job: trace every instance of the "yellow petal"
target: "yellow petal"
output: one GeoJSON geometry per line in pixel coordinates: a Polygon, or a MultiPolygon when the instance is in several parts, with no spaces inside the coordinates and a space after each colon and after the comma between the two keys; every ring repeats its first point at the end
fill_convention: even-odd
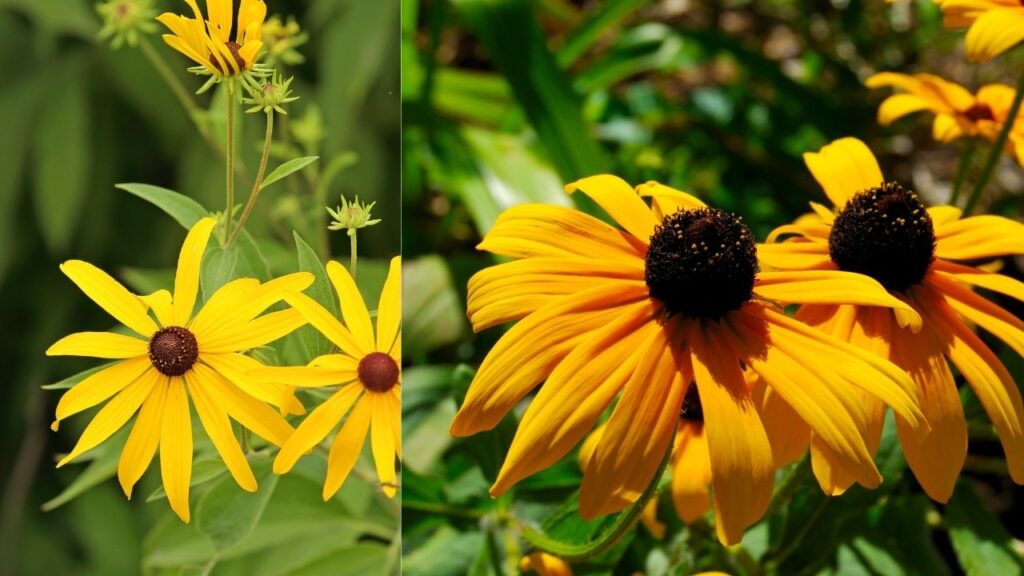
{"type": "Polygon", "coordinates": [[[82,434],[73,450],[58,462],[57,467],[61,467],[80,455],[102,443],[123,426],[137,411],[160,377],[156,370],[151,370],[121,391],[97,413],[82,434]]]}
{"type": "Polygon", "coordinates": [[[648,243],[658,222],[648,207],[633,188],[619,177],[605,174],[580,179],[566,186],[566,191],[570,193],[580,190],[593,200],[624,229],[643,243],[648,243]]]}
{"type": "Polygon", "coordinates": [[[880,125],[886,126],[899,119],[907,115],[924,110],[933,110],[934,102],[916,95],[910,94],[895,94],[885,99],[879,107],[877,115],[877,120],[880,125]]]}
{"type": "Polygon", "coordinates": [[[288,367],[261,367],[248,372],[249,378],[258,383],[278,383],[298,387],[308,387],[317,388],[327,386],[334,386],[354,382],[357,377],[357,372],[353,369],[341,370],[331,367],[304,366],[288,367]]]}
{"type": "Polygon", "coordinates": [[[936,141],[948,143],[964,136],[966,128],[960,122],[956,117],[948,114],[938,114],[934,120],[932,133],[933,137],[936,141]]]}
{"type": "Polygon", "coordinates": [[[360,358],[371,352],[372,348],[365,348],[361,344],[346,327],[341,324],[334,316],[313,299],[298,292],[294,292],[285,296],[286,301],[306,318],[308,322],[341,349],[343,353],[353,357],[360,358]]]}
{"type": "Polygon", "coordinates": [[[1019,254],[1024,254],[1024,223],[993,215],[980,215],[961,219],[942,225],[936,225],[936,257],[944,259],[961,260],[971,260],[1019,254]]]}
{"type": "Polygon", "coordinates": [[[49,356],[79,356],[114,359],[122,359],[140,357],[146,357],[148,353],[148,343],[138,338],[109,332],[78,332],[64,337],[49,347],[45,354],[49,356]]]}
{"type": "Polygon", "coordinates": [[[810,429],[798,414],[779,394],[759,378],[755,378],[754,395],[763,426],[771,444],[774,464],[777,469],[794,462],[806,453],[810,440],[810,429]]]}
{"type": "Polygon", "coordinates": [[[371,414],[371,448],[378,477],[385,495],[392,498],[396,492],[396,469],[395,465],[396,447],[394,443],[394,433],[392,429],[392,416],[385,395],[368,391],[366,401],[370,404],[371,414]]]}
{"type": "Polygon", "coordinates": [[[679,210],[690,210],[702,208],[706,206],[701,200],[689,194],[664,185],[654,181],[649,181],[635,187],[637,193],[642,197],[651,197],[654,217],[659,221],[670,215],[674,214],[679,210]]]}
{"type": "Polygon", "coordinates": [[[762,517],[770,500],[773,483],[773,468],[771,447],[740,368],[737,356],[719,327],[711,322],[695,323],[690,342],[694,377],[699,391],[703,409],[714,496],[713,501],[719,540],[726,545],[739,543],[745,529],[762,517]]]}
{"type": "Polygon", "coordinates": [[[212,368],[224,378],[235,385],[243,392],[257,399],[281,408],[285,414],[303,414],[305,410],[301,403],[295,398],[293,385],[273,382],[262,382],[254,381],[250,375],[254,370],[263,368],[262,364],[250,357],[235,353],[219,354],[200,353],[200,360],[212,368]]]}
{"type": "Polygon", "coordinates": [[[192,466],[193,444],[192,440],[191,419],[187,397],[183,380],[175,377],[168,388],[161,430],[160,449],[161,479],[171,508],[183,522],[188,523],[190,519],[189,500],[188,500],[192,466]]]}
{"type": "Polygon", "coordinates": [[[267,404],[245,393],[237,386],[209,367],[199,362],[193,368],[200,379],[209,386],[208,393],[226,409],[230,417],[259,436],[277,446],[283,445],[292,434],[293,430],[284,418],[267,404]]]}
{"type": "Polygon", "coordinates": [[[55,432],[60,421],[103,402],[129,385],[141,376],[152,365],[147,357],[143,356],[119,362],[92,375],[75,385],[62,395],[56,409],[56,417],[51,427],[55,432]]]}
{"type": "Polygon", "coordinates": [[[148,316],[146,307],[138,298],[105,272],[87,262],[76,260],[69,260],[60,265],[61,271],[69,278],[91,299],[118,321],[143,336],[147,338],[158,330],[156,323],[148,316]]]}
{"type": "Polygon", "coordinates": [[[147,307],[153,311],[156,316],[158,322],[165,327],[172,325],[173,316],[172,297],[169,291],[162,289],[154,292],[146,296],[141,296],[140,299],[147,307]]]}
{"type": "MultiPolygon", "coordinates": [[[[928,283],[942,292],[953,309],[957,312],[1003,341],[1020,355],[1024,356],[1024,321],[992,302],[959,284],[942,274],[935,274],[929,277],[928,283]]],[[[1020,282],[1008,277],[1002,277],[1012,282],[1020,282]]],[[[995,273],[988,276],[1000,276],[995,273]]]]}
{"type": "Polygon", "coordinates": [[[189,232],[180,250],[174,287],[173,300],[173,324],[179,326],[186,326],[191,316],[196,300],[199,284],[200,266],[211,233],[217,221],[212,218],[203,218],[194,225],[189,232]]]}
{"type": "Polygon", "coordinates": [[[377,310],[376,351],[390,351],[397,339],[400,326],[402,309],[401,294],[401,257],[396,257],[391,260],[388,275],[380,295],[377,310]]]}
{"type": "Polygon", "coordinates": [[[1000,55],[1024,40],[1024,12],[1020,6],[987,10],[973,23],[966,34],[965,41],[967,56],[969,60],[980,62],[986,62],[1000,55]]]}
{"type": "Polygon", "coordinates": [[[240,6],[238,16],[238,25],[236,35],[236,43],[243,44],[250,40],[259,40],[261,33],[261,28],[265,18],[267,9],[263,0],[242,0],[240,6]]]}
{"type": "Polygon", "coordinates": [[[225,42],[229,40],[233,22],[233,0],[207,0],[206,4],[207,6],[210,28],[209,26],[210,33],[225,42]]]}
{"type": "Polygon", "coordinates": [[[689,525],[704,516],[711,508],[711,499],[709,490],[712,479],[710,457],[703,423],[689,422],[684,421],[677,436],[673,466],[671,492],[674,506],[680,518],[689,525]]]}
{"type": "Polygon", "coordinates": [[[283,446],[275,459],[273,467],[275,473],[280,474],[288,472],[299,458],[323,440],[338,424],[363,392],[363,388],[358,385],[350,385],[340,389],[306,416],[299,426],[283,446]]]}
{"type": "Polygon", "coordinates": [[[828,243],[811,241],[809,242],[789,242],[762,244],[757,244],[757,256],[761,264],[770,269],[783,270],[833,270],[837,268],[830,258],[828,243]]]}
{"type": "Polygon", "coordinates": [[[340,488],[353,468],[361,452],[371,422],[372,408],[369,402],[358,400],[333,441],[328,457],[327,474],[323,489],[322,496],[325,501],[331,498],[340,488]]]}
{"type": "Polygon", "coordinates": [[[361,349],[367,351],[374,350],[375,342],[371,320],[364,300],[349,272],[342,265],[335,261],[329,261],[326,266],[327,273],[339,297],[341,310],[345,325],[352,334],[361,349]]]}
{"type": "Polygon", "coordinates": [[[209,384],[202,379],[203,372],[196,372],[192,377],[186,375],[187,387],[203,427],[232,476],[241,488],[250,492],[256,492],[257,483],[246,457],[235,436],[226,410],[209,391],[209,384]]]}
{"type": "Polygon", "coordinates": [[[817,153],[804,153],[804,161],[829,198],[837,208],[842,208],[848,199],[857,193],[883,184],[883,175],[873,154],[863,142],[854,138],[841,138],[824,147],[817,153]]]}
{"type": "Polygon", "coordinates": [[[208,339],[197,337],[200,352],[213,354],[244,351],[262,346],[279,339],[289,334],[306,323],[306,319],[300,311],[293,309],[289,309],[266,314],[254,320],[216,331],[216,336],[208,339]]]}
{"type": "Polygon", "coordinates": [[[229,282],[220,287],[205,303],[192,320],[188,327],[199,338],[208,336],[211,331],[219,327],[233,325],[235,316],[243,302],[251,302],[251,295],[253,290],[260,286],[260,282],[253,278],[240,278],[229,282]]]}
{"type": "Polygon", "coordinates": [[[933,224],[936,228],[959,219],[962,213],[961,209],[953,206],[944,205],[940,206],[933,206],[926,209],[932,220],[933,224]]]}
{"type": "Polygon", "coordinates": [[[156,383],[143,403],[119,459],[117,473],[119,482],[127,498],[131,498],[134,485],[141,477],[153,459],[159,443],[168,387],[171,383],[168,377],[157,378],[156,383]]]}

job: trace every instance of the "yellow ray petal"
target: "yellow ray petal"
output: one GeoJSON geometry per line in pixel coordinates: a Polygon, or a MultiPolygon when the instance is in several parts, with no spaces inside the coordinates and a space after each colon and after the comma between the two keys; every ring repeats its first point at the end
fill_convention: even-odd
{"type": "Polygon", "coordinates": [[[193,448],[191,422],[188,400],[183,380],[175,377],[168,388],[161,429],[160,450],[161,478],[170,506],[182,521],[186,523],[190,522],[189,493],[192,465],[193,448]]]}
{"type": "Polygon", "coordinates": [[[49,347],[45,354],[49,356],[80,356],[113,359],[122,359],[140,357],[146,357],[148,353],[148,343],[138,338],[109,332],[78,332],[64,337],[49,347]]]}
{"type": "Polygon", "coordinates": [[[52,430],[56,431],[60,421],[103,402],[129,385],[141,376],[151,365],[148,357],[143,356],[119,362],[113,365],[87,377],[64,393],[57,405],[55,420],[51,426],[52,430]]]}
{"type": "MultiPolygon", "coordinates": [[[[1011,277],[987,271],[977,268],[939,260],[932,269],[948,274],[935,274],[942,279],[949,278],[999,293],[1024,302],[1024,282],[1011,277]]],[[[943,286],[947,286],[949,282],[943,282],[943,286]]]]}
{"type": "Polygon", "coordinates": [[[649,181],[635,187],[637,193],[642,197],[650,197],[652,201],[652,208],[656,220],[661,221],[667,216],[674,214],[679,210],[690,210],[702,208],[706,206],[703,202],[694,196],[654,181],[649,181]]]}
{"type": "Polygon", "coordinates": [[[233,22],[233,0],[206,0],[210,27],[209,26],[210,33],[225,42],[229,40],[233,22]]]}
{"type": "Polygon", "coordinates": [[[274,461],[273,469],[275,473],[280,474],[288,472],[299,458],[323,440],[338,424],[363,392],[363,387],[356,385],[350,385],[340,389],[311,412],[303,421],[283,446],[274,461]]]}
{"type": "Polygon", "coordinates": [[[964,136],[967,133],[975,131],[965,120],[961,120],[949,114],[938,114],[933,122],[932,135],[936,141],[948,143],[964,136]]]}
{"type": "Polygon", "coordinates": [[[773,483],[773,468],[771,447],[754,405],[739,365],[739,359],[719,327],[705,321],[702,326],[695,324],[690,341],[694,377],[701,397],[714,495],[713,501],[719,540],[725,545],[738,544],[745,529],[762,517],[770,500],[773,483]]]}
{"type": "Polygon", "coordinates": [[[940,206],[933,206],[926,209],[933,222],[933,226],[937,228],[947,224],[959,219],[962,213],[961,209],[956,207],[945,205],[940,206]]]}
{"type": "Polygon", "coordinates": [[[135,381],[119,393],[98,412],[82,434],[73,450],[57,463],[58,469],[83,453],[99,445],[119,429],[135,414],[158,380],[157,372],[152,370],[135,381]]]}
{"type": "Polygon", "coordinates": [[[857,193],[883,184],[883,175],[873,154],[863,142],[854,138],[841,138],[824,147],[817,153],[804,153],[804,159],[808,168],[836,207],[841,209],[848,199],[857,193]]]}
{"type": "Polygon", "coordinates": [[[935,109],[935,102],[912,94],[895,94],[885,99],[879,107],[877,114],[877,120],[880,125],[886,126],[903,117],[916,112],[935,109]]]}
{"type": "MultiPolygon", "coordinates": [[[[941,273],[930,276],[927,282],[945,295],[949,304],[957,312],[1003,341],[1020,355],[1024,356],[1024,321],[990,301],[970,290],[961,286],[941,273]]],[[[1007,277],[1002,277],[1008,280],[1014,280],[1007,277]]]]}
{"type": "Polygon", "coordinates": [[[289,334],[306,323],[307,319],[301,312],[295,309],[288,309],[266,314],[254,320],[216,331],[216,336],[212,338],[203,338],[197,337],[200,353],[207,354],[215,354],[244,351],[262,346],[279,339],[289,334]]]}
{"type": "Polygon", "coordinates": [[[236,43],[243,44],[250,40],[259,40],[261,33],[261,28],[266,16],[267,9],[263,0],[242,0],[240,6],[238,14],[238,29],[236,33],[236,43]]]}
{"type": "Polygon", "coordinates": [[[684,522],[691,524],[705,515],[711,508],[711,499],[709,490],[712,479],[710,458],[703,423],[683,422],[677,435],[673,465],[671,492],[673,503],[678,515],[684,522]]]}
{"type": "Polygon", "coordinates": [[[327,273],[339,297],[342,314],[345,324],[362,350],[374,350],[375,341],[370,317],[364,300],[349,272],[342,265],[335,261],[329,261],[326,266],[327,273]]]}
{"type": "Polygon", "coordinates": [[[597,259],[642,259],[646,251],[646,242],[641,242],[632,236],[594,217],[573,209],[559,206],[540,204],[525,204],[511,207],[503,212],[477,248],[501,255],[517,258],[540,256],[558,257],[575,256],[597,259]]]}
{"type": "Polygon", "coordinates": [[[956,220],[943,225],[936,225],[936,257],[954,260],[972,260],[1018,254],[1024,254],[1024,223],[993,215],[982,215],[956,220]]]}
{"type": "Polygon", "coordinates": [[[518,481],[553,464],[565,456],[595,424],[602,413],[632,375],[642,353],[641,344],[662,328],[656,321],[652,303],[644,303],[626,308],[613,322],[597,328],[556,367],[524,414],[497,479],[491,490],[492,495],[499,496],[518,481]]]}
{"type": "Polygon", "coordinates": [[[251,302],[251,294],[254,289],[260,286],[260,282],[253,278],[241,278],[230,281],[214,292],[197,313],[188,326],[189,330],[199,337],[209,336],[210,331],[220,326],[234,325],[233,317],[237,312],[242,302],[251,302]]]}
{"type": "Polygon", "coordinates": [[[806,453],[810,440],[810,429],[796,411],[783,400],[779,393],[768,386],[759,378],[753,378],[757,381],[753,387],[755,399],[763,426],[771,444],[774,465],[779,468],[794,462],[806,453]]]}
{"type": "Polygon", "coordinates": [[[119,459],[117,473],[119,482],[127,498],[131,499],[133,487],[149,466],[156,452],[160,438],[164,411],[170,379],[166,377],[158,377],[156,383],[143,403],[119,459]]]}
{"type": "Polygon", "coordinates": [[[205,363],[226,379],[235,385],[243,392],[253,397],[278,407],[286,414],[302,414],[306,411],[303,406],[295,396],[293,386],[274,382],[258,382],[251,378],[250,373],[256,369],[263,368],[262,364],[250,357],[235,353],[219,354],[202,353],[200,357],[201,362],[205,363]]]}
{"type": "Polygon", "coordinates": [[[757,244],[757,255],[760,263],[770,269],[783,270],[834,270],[838,268],[831,260],[828,244],[821,242],[811,241],[809,242],[790,242],[762,244],[757,244]]]}
{"type": "Polygon", "coordinates": [[[569,184],[565,188],[568,193],[581,191],[593,200],[624,229],[646,245],[648,243],[658,222],[648,207],[633,188],[618,176],[604,174],[581,179],[569,184]]]}
{"type": "Polygon", "coordinates": [[[173,313],[172,301],[172,297],[169,291],[162,289],[154,292],[146,296],[139,297],[142,302],[155,314],[158,322],[165,327],[171,325],[173,313]]]}
{"type": "Polygon", "coordinates": [[[286,301],[306,318],[308,322],[341,349],[343,353],[353,357],[360,358],[371,352],[372,348],[364,348],[347,328],[317,302],[304,294],[294,292],[285,296],[286,301]]]}
{"type": "Polygon", "coordinates": [[[389,497],[393,497],[396,492],[396,472],[395,461],[396,451],[390,413],[386,398],[383,394],[368,392],[366,400],[370,404],[371,414],[371,448],[374,459],[376,471],[384,492],[389,497]]]}
{"type": "Polygon", "coordinates": [[[194,225],[189,232],[182,246],[179,256],[174,286],[173,303],[173,325],[186,326],[191,316],[196,300],[199,284],[199,278],[201,262],[211,233],[217,221],[212,218],[203,218],[194,225]]]}
{"type": "Polygon", "coordinates": [[[249,378],[258,383],[278,383],[298,387],[311,387],[315,388],[327,386],[334,386],[354,382],[358,376],[355,369],[340,370],[332,367],[302,366],[290,367],[280,367],[274,366],[257,368],[248,372],[249,378]]]}
{"type": "Polygon", "coordinates": [[[691,372],[681,340],[682,335],[675,334],[677,324],[673,323],[652,331],[641,347],[637,365],[609,419],[605,430],[585,470],[579,498],[580,515],[587,519],[619,511],[635,502],[651,482],[673,440],[687,382],[691,381],[691,372]]]}
{"type": "Polygon", "coordinates": [[[390,262],[388,275],[380,295],[377,310],[376,351],[389,351],[396,341],[400,327],[402,306],[401,297],[401,257],[395,257],[390,262]]]}
{"type": "Polygon", "coordinates": [[[302,291],[312,284],[314,278],[311,273],[300,272],[279,277],[262,284],[250,279],[243,279],[230,282],[213,294],[205,306],[197,314],[190,328],[199,340],[219,338],[221,330],[251,321],[268,308],[282,300],[289,293],[302,291]]]}
{"type": "Polygon", "coordinates": [[[986,10],[971,26],[965,37],[966,52],[969,60],[980,62],[986,62],[1000,55],[1024,40],[1024,12],[1019,5],[1015,7],[986,10]]]}
{"type": "Polygon", "coordinates": [[[236,438],[226,411],[210,392],[209,386],[203,379],[204,372],[196,372],[193,376],[185,378],[189,392],[203,427],[232,476],[241,488],[250,492],[256,492],[257,482],[246,457],[236,438]]]}
{"type": "Polygon", "coordinates": [[[333,441],[328,457],[327,474],[322,492],[322,496],[325,501],[331,498],[340,488],[353,468],[362,450],[371,421],[372,409],[370,403],[365,401],[357,401],[333,441]]]}
{"type": "Polygon", "coordinates": [[[766,244],[772,244],[777,242],[781,236],[795,235],[796,239],[812,241],[827,245],[831,232],[832,227],[830,223],[824,223],[816,220],[819,216],[816,214],[808,214],[804,216],[808,219],[815,219],[814,222],[790,224],[777,227],[766,237],[766,244]]]}
{"type": "Polygon", "coordinates": [[[159,329],[155,322],[149,317],[145,306],[139,299],[116,280],[103,271],[89,263],[77,260],[69,260],[60,265],[61,271],[70,279],[91,299],[114,318],[144,337],[149,337],[159,329]]]}
{"type": "Polygon", "coordinates": [[[283,445],[292,434],[293,430],[284,418],[267,404],[247,394],[234,384],[212,369],[200,363],[195,365],[193,369],[204,383],[208,384],[210,395],[227,410],[229,416],[256,434],[277,446],[283,445]]]}

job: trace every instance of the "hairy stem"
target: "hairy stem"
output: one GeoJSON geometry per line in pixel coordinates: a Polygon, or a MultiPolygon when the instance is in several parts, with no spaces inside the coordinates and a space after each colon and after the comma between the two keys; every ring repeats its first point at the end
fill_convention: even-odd
{"type": "Polygon", "coordinates": [[[228,240],[225,247],[230,246],[243,229],[254,207],[261,190],[271,148],[274,125],[274,115],[273,110],[266,111],[266,129],[260,163],[257,171],[255,180],[247,202],[240,217],[238,224],[234,232],[228,240]]]}

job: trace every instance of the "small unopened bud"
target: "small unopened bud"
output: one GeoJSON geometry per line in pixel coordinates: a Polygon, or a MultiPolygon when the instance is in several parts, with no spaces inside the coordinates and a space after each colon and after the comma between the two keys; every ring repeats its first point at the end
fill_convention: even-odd
{"type": "Polygon", "coordinates": [[[126,44],[133,47],[138,44],[139,33],[152,33],[156,31],[155,18],[157,13],[153,0],[107,0],[109,1],[96,3],[96,9],[104,24],[98,35],[99,40],[109,40],[112,48],[117,49],[126,44]]]}
{"type": "Polygon", "coordinates": [[[357,195],[354,201],[348,202],[343,195],[341,198],[342,205],[335,210],[327,206],[327,210],[334,220],[328,227],[331,230],[346,230],[349,236],[355,235],[356,230],[374,225],[382,221],[379,219],[371,219],[371,211],[376,202],[364,204],[359,201],[357,195]]]}
{"type": "Polygon", "coordinates": [[[262,111],[268,113],[272,110],[282,114],[287,114],[282,105],[298,100],[298,96],[291,96],[290,86],[294,77],[283,82],[276,70],[272,78],[269,82],[262,83],[250,89],[249,97],[244,99],[244,103],[254,105],[247,112],[252,113],[262,111]]]}

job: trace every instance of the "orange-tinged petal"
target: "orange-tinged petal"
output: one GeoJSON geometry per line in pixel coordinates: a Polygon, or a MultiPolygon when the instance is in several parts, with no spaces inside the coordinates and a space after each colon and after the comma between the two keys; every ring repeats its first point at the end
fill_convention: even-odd
{"type": "Polygon", "coordinates": [[[46,356],[79,356],[112,359],[123,359],[139,357],[146,357],[148,353],[148,343],[138,338],[115,333],[103,332],[78,332],[64,337],[49,347],[46,352],[46,356]]]}
{"type": "Polygon", "coordinates": [[[808,168],[836,207],[841,209],[848,199],[857,193],[883,184],[883,175],[875,157],[868,147],[861,141],[855,138],[841,138],[824,147],[818,153],[804,153],[804,159],[808,168]]]}
{"type": "MultiPolygon", "coordinates": [[[[942,292],[953,309],[966,318],[1002,340],[1020,355],[1024,356],[1024,321],[992,302],[955,282],[942,274],[934,274],[928,278],[928,283],[942,292]]],[[[1001,277],[1016,282],[1008,277],[1001,277]]],[[[995,273],[990,276],[1000,276],[995,273]]]]}
{"type": "Polygon", "coordinates": [[[117,473],[119,482],[127,498],[131,498],[134,485],[141,477],[151,462],[156,452],[160,440],[164,410],[166,403],[167,389],[172,384],[168,377],[159,378],[142,405],[119,459],[117,473]]]}
{"type": "Polygon", "coordinates": [[[755,400],[757,404],[763,426],[771,444],[774,466],[779,468],[794,462],[806,453],[810,440],[810,429],[796,411],[774,390],[757,377],[753,387],[755,400]]]}
{"type": "Polygon", "coordinates": [[[675,454],[672,466],[672,476],[671,493],[674,506],[680,518],[687,523],[692,523],[704,516],[711,508],[710,485],[712,481],[711,464],[707,440],[702,423],[684,421],[680,427],[675,446],[675,454]]]}
{"type": "Polygon", "coordinates": [[[356,402],[333,442],[328,456],[327,473],[322,494],[325,501],[332,497],[340,488],[353,468],[362,450],[366,436],[371,424],[372,408],[369,402],[364,399],[356,402]]]}
{"type": "Polygon", "coordinates": [[[146,306],[134,295],[110,275],[89,263],[78,260],[69,260],[60,265],[61,271],[79,287],[86,295],[114,318],[144,337],[149,337],[158,330],[158,326],[147,313],[146,306]]]}
{"type": "Polygon", "coordinates": [[[643,243],[648,243],[658,221],[633,187],[617,176],[604,174],[580,179],[566,186],[566,191],[570,193],[581,191],[592,199],[623,228],[643,243]]]}
{"type": "Polygon", "coordinates": [[[1024,40],[1024,9],[1020,6],[988,10],[979,16],[971,26],[966,34],[965,41],[967,56],[969,60],[980,62],[986,62],[1000,55],[1024,40]]]}
{"type": "Polygon", "coordinates": [[[235,436],[226,410],[209,391],[209,385],[201,378],[201,371],[185,378],[188,390],[203,427],[232,476],[241,488],[250,492],[256,492],[257,482],[246,457],[235,436]]]}
{"type": "Polygon", "coordinates": [[[1024,223],[993,215],[981,215],[956,220],[942,225],[935,225],[936,241],[936,249],[935,254],[937,258],[956,260],[972,260],[1018,254],[1024,254],[1024,223]]]}
{"type": "Polygon", "coordinates": [[[524,557],[520,560],[519,569],[525,573],[535,573],[539,576],[573,576],[573,572],[571,568],[565,561],[558,557],[553,555],[541,552],[533,552],[524,557]]]}
{"type": "Polygon", "coordinates": [[[189,493],[192,467],[193,447],[190,411],[183,379],[174,378],[168,388],[161,429],[160,450],[161,478],[170,506],[182,521],[186,523],[190,522],[189,493]]]}
{"type": "Polygon", "coordinates": [[[581,257],[591,259],[621,259],[626,260],[643,259],[646,250],[645,244],[628,234],[594,217],[574,209],[546,204],[525,204],[511,207],[500,214],[494,225],[477,248],[501,255],[515,258],[538,257],[581,257]]]}
{"type": "Polygon", "coordinates": [[[812,242],[789,242],[762,244],[757,244],[757,253],[758,259],[762,265],[769,269],[784,270],[836,270],[836,265],[832,262],[829,252],[829,247],[827,243],[810,241],[812,242]]]}
{"type": "Polygon", "coordinates": [[[275,473],[280,474],[286,473],[292,468],[299,458],[323,440],[340,422],[343,417],[357,400],[363,391],[362,387],[357,385],[350,385],[340,389],[306,416],[299,426],[283,446],[274,461],[273,469],[275,473]]]}
{"type": "Polygon", "coordinates": [[[200,269],[201,263],[208,241],[216,222],[214,218],[203,218],[194,225],[189,232],[182,246],[179,256],[173,294],[173,324],[179,326],[186,326],[191,317],[198,293],[200,269]]]}
{"type": "Polygon", "coordinates": [[[101,403],[122,390],[139,378],[151,365],[149,358],[145,356],[124,360],[91,375],[72,387],[64,393],[57,405],[55,419],[51,427],[55,432],[60,421],[89,408],[101,403]]]}

